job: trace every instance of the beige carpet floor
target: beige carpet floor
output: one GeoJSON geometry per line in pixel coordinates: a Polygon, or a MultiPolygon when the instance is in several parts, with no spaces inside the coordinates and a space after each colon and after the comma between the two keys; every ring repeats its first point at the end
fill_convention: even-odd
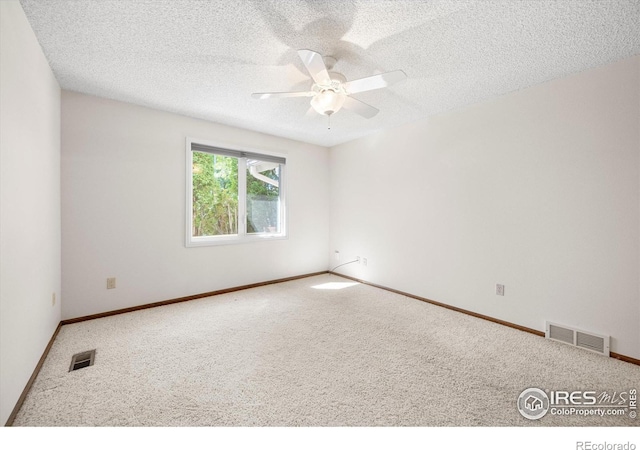
{"type": "Polygon", "coordinates": [[[329,274],[63,326],[13,425],[19,426],[639,426],[640,419],[612,416],[594,417],[548,415],[533,422],[521,416],[516,407],[517,396],[526,388],[619,392],[640,387],[640,367],[365,285],[329,274]],[[95,365],[68,373],[72,354],[96,348],[95,365]],[[344,289],[318,289],[322,285],[344,289]]]}

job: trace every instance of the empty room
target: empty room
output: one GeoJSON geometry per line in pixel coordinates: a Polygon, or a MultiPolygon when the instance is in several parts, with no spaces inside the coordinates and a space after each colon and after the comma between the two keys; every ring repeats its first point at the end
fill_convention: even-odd
{"type": "Polygon", "coordinates": [[[633,0],[589,1],[228,1],[108,1],[14,0],[0,2],[1,260],[0,420],[9,427],[253,427],[431,428],[606,429],[608,442],[629,444],[626,433],[637,431],[637,391],[640,385],[640,2],[633,0]]]}

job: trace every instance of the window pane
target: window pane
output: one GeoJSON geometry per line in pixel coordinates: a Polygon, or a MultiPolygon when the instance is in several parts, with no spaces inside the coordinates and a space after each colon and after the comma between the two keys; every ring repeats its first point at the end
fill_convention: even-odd
{"type": "Polygon", "coordinates": [[[192,181],[193,191],[193,236],[209,236],[238,234],[238,158],[193,151],[192,181]]]}
{"type": "Polygon", "coordinates": [[[248,159],[247,164],[247,201],[246,205],[247,211],[247,233],[281,233],[280,194],[280,184],[281,164],[248,159]]]}

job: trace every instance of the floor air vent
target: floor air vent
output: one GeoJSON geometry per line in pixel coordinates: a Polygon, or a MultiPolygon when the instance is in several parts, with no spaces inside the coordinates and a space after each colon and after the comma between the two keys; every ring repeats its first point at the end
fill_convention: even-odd
{"type": "Polygon", "coordinates": [[[84,352],[73,355],[69,371],[74,371],[86,367],[90,366],[94,364],[95,356],[95,350],[96,349],[84,352]]]}
{"type": "Polygon", "coordinates": [[[554,340],[565,343],[609,356],[609,347],[610,337],[605,335],[601,335],[549,322],[547,321],[545,337],[554,340]]]}

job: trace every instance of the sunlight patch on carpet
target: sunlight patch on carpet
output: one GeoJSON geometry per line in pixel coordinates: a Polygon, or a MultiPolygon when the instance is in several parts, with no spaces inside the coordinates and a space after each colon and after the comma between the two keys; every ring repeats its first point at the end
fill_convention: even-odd
{"type": "Polygon", "coordinates": [[[317,285],[311,287],[314,289],[329,290],[338,290],[343,289],[354,286],[359,284],[361,283],[353,282],[330,282],[321,284],[317,285]]]}

